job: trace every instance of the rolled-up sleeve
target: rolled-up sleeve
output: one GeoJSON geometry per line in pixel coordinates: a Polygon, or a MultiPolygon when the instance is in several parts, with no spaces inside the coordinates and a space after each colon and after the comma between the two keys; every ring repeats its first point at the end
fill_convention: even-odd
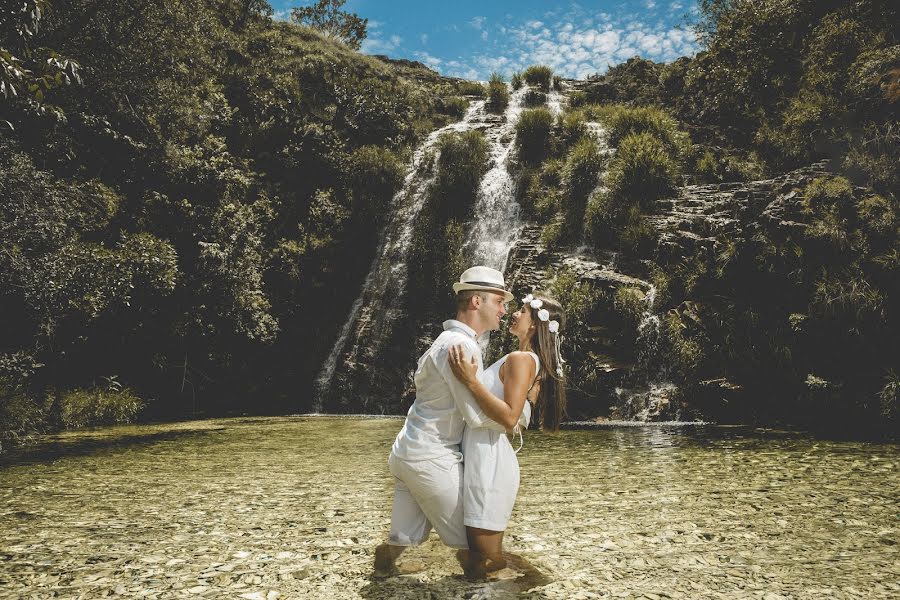
{"type": "Polygon", "coordinates": [[[477,358],[478,369],[476,375],[480,380],[483,370],[483,362],[479,348],[475,342],[464,338],[460,338],[445,346],[435,355],[435,362],[452,395],[454,402],[467,425],[471,427],[485,427],[498,428],[505,431],[503,427],[489,418],[479,406],[469,390],[453,373],[448,361],[449,351],[453,345],[460,344],[465,348],[466,360],[470,360],[473,355],[477,358]]]}

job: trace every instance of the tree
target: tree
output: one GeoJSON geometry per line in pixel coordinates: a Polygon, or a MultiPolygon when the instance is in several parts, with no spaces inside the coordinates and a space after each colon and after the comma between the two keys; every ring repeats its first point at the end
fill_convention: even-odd
{"type": "MultiPolygon", "coordinates": [[[[61,56],[49,48],[31,48],[31,42],[37,32],[42,18],[49,8],[49,0],[0,0],[0,95],[9,102],[17,97],[39,113],[43,113],[49,108],[45,103],[45,95],[53,88],[73,82],[80,83],[79,66],[77,62],[61,56]]],[[[13,127],[8,121],[4,121],[8,126],[13,127]]],[[[50,109],[58,113],[58,109],[50,109]]]]}
{"type": "Polygon", "coordinates": [[[368,19],[361,19],[358,15],[340,10],[347,0],[318,0],[314,5],[292,9],[292,20],[297,23],[309,26],[320,31],[329,37],[338,39],[354,49],[358,50],[366,36],[366,30],[368,19]]]}

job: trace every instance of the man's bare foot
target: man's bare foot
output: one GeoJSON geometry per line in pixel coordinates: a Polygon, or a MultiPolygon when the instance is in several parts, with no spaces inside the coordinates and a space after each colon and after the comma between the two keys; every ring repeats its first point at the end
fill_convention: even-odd
{"type": "Polygon", "coordinates": [[[396,565],[396,559],[403,550],[403,548],[394,546],[387,544],[381,544],[375,550],[375,556],[373,578],[380,579],[386,578],[400,574],[400,572],[396,565]]]}

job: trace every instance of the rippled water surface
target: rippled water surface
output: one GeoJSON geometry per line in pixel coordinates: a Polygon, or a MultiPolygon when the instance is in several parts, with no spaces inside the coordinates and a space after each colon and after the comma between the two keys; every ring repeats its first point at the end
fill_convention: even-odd
{"type": "Polygon", "coordinates": [[[393,490],[385,459],[401,419],[297,417],[217,420],[181,424],[125,427],[65,434],[0,466],[0,598],[100,597],[313,598],[641,597],[654,598],[853,598],[900,597],[900,482],[898,445],[819,441],[795,434],[715,427],[617,427],[546,434],[528,432],[520,460],[523,481],[505,545],[525,558],[545,577],[480,584],[466,583],[451,556],[435,539],[409,554],[425,566],[423,571],[382,581],[369,580],[373,547],[387,536],[393,490]]]}

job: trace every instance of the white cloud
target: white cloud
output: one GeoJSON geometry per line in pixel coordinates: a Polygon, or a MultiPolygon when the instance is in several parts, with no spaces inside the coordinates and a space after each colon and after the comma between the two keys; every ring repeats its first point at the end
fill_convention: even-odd
{"type": "Polygon", "coordinates": [[[482,29],[486,21],[486,17],[482,16],[476,16],[467,23],[474,28],[480,30],[482,29]]]}
{"type": "Polygon", "coordinates": [[[420,35],[420,42],[424,45],[428,43],[428,35],[427,33],[423,33],[421,34],[420,35]]]}
{"type": "Polygon", "coordinates": [[[485,31],[482,31],[481,36],[480,36],[483,41],[487,41],[488,39],[488,35],[489,35],[487,30],[483,30],[485,31]]]}
{"type": "Polygon", "coordinates": [[[435,68],[441,65],[443,61],[439,58],[433,56],[426,52],[420,51],[416,51],[414,54],[418,60],[433,68],[435,68]]]}
{"type": "Polygon", "coordinates": [[[379,37],[373,37],[363,40],[361,47],[361,52],[368,54],[387,54],[396,50],[402,42],[402,38],[397,35],[392,35],[387,39],[383,39],[379,37]]]}
{"type": "Polygon", "coordinates": [[[506,26],[502,36],[492,36],[494,47],[504,54],[501,58],[491,54],[459,59],[456,66],[446,62],[442,67],[454,69],[452,74],[459,76],[476,71],[480,79],[485,79],[490,72],[496,71],[508,74],[534,64],[546,64],[565,77],[584,78],[592,74],[605,72],[608,67],[638,56],[661,62],[669,62],[681,56],[691,56],[699,50],[693,31],[674,28],[661,22],[641,22],[632,16],[612,21],[607,13],[592,21],[587,18],[587,13],[576,5],[563,19],[547,22],[531,20],[519,25],[506,26]],[[588,25],[589,21],[599,23],[594,26],[588,25]]]}
{"type": "Polygon", "coordinates": [[[646,0],[645,3],[646,8],[651,10],[655,8],[657,3],[653,0],[646,0]]]}

